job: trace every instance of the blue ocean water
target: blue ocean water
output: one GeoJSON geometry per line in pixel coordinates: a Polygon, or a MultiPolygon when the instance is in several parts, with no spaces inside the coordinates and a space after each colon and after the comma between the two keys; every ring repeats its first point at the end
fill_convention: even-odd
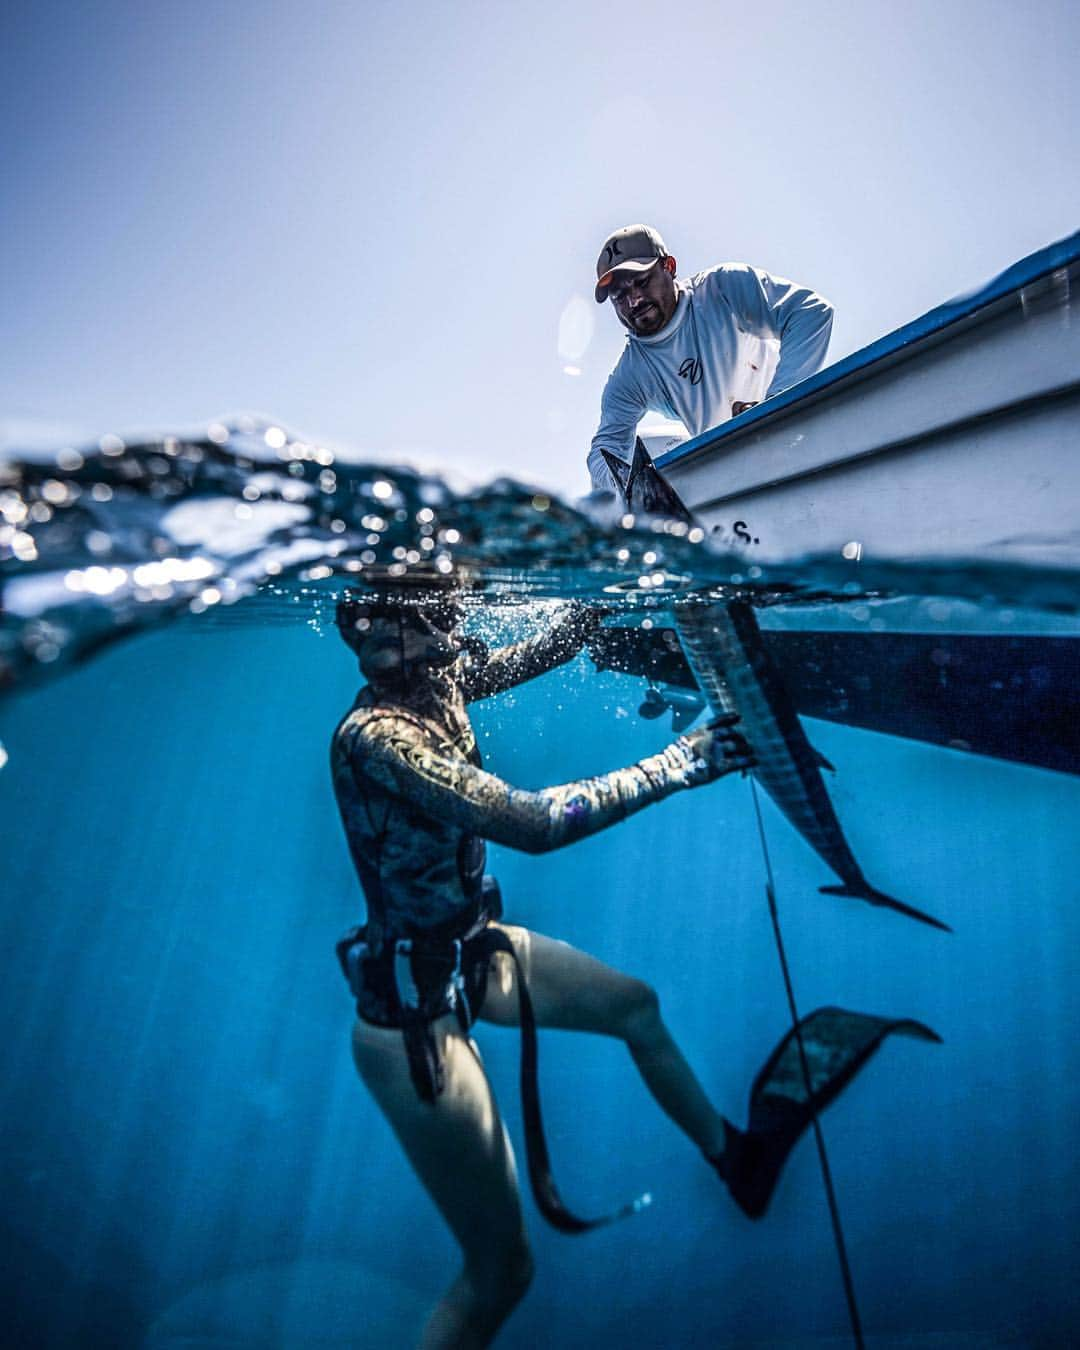
{"type": "MultiPolygon", "coordinates": [[[[38,1346],[409,1346],[458,1263],[453,1242],[351,1067],[351,1008],[332,945],[362,909],[329,784],[326,743],[359,682],[354,660],[325,625],[333,595],[367,568],[466,560],[482,594],[469,623],[490,638],[536,630],[560,597],[605,599],[615,625],[662,627],[672,597],[694,586],[725,586],[758,596],[765,627],[1076,637],[1075,580],[1055,574],[958,569],[888,572],[810,562],[794,577],[771,576],[672,529],[585,514],[509,484],[462,497],[437,479],[329,462],[318,448],[254,424],[140,446],[116,444],[7,467],[0,488],[4,519],[0,811],[4,832],[0,1077],[4,1317],[11,1343],[38,1346]]],[[[768,800],[764,819],[788,953],[802,1010],[830,1003],[927,1022],[944,1044],[891,1040],[823,1120],[867,1342],[874,1346],[1061,1346],[1077,1340],[1080,1118],[1077,775],[1011,759],[846,723],[843,699],[804,725],[836,770],[828,788],[856,856],[877,886],[949,922],[951,936],[816,888],[835,879],[768,800]]],[[[651,1102],[620,1044],[547,1032],[540,1047],[545,1120],[558,1179],[569,1204],[588,1214],[647,1190],[655,1203],[639,1218],[574,1239],[547,1230],[526,1198],[539,1275],[498,1342],[507,1346],[839,1346],[851,1343],[830,1224],[811,1141],[798,1146],[764,1222],[746,1221],[695,1152],[651,1102]]],[[[750,1079],[788,1024],[748,783],[728,780],[672,799],[572,848],[538,858],[492,849],[510,919],[573,943],[657,986],[668,1023],[724,1113],[742,1120],[750,1079]]],[[[639,718],[645,678],[597,670],[587,656],[473,710],[488,768],[533,788],[627,764],[671,738],[669,720],[639,718]]],[[[477,1038],[520,1156],[517,1033],[482,1025],[477,1038]]],[[[1034,664],[971,691],[966,731],[995,700],[1030,707],[1050,668],[1034,664]]],[[[907,671],[866,667],[851,677],[905,707],[907,671]]]]}

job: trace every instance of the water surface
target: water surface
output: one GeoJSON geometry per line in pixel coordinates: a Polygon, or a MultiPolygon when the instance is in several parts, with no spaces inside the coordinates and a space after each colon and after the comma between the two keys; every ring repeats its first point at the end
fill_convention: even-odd
{"type": "MultiPolygon", "coordinates": [[[[1075,577],[969,566],[882,569],[817,558],[780,576],[668,527],[580,510],[508,482],[464,495],[433,476],[341,462],[275,428],[252,424],[135,446],[107,445],[7,466],[0,497],[4,518],[0,807],[5,835],[0,1136],[7,1320],[25,1345],[408,1345],[457,1263],[452,1242],[355,1076],[347,1049],[351,1010],[331,949],[361,909],[325,767],[328,737],[359,682],[354,661],[326,625],[335,594],[376,566],[469,565],[476,585],[469,626],[490,641],[533,630],[569,595],[612,605],[611,623],[663,629],[673,600],[698,587],[754,596],[769,631],[937,634],[939,652],[963,635],[1075,638],[1075,577]]],[[[807,733],[837,769],[828,787],[856,856],[877,886],[950,922],[952,937],[817,890],[833,878],[769,802],[764,817],[795,986],[804,1011],[827,1002],[926,1021],[945,1043],[889,1042],[824,1122],[868,1344],[880,1346],[1057,1346],[1074,1340],[1080,1320],[1073,1251],[1080,1222],[1077,776],[1023,762],[845,724],[843,707],[823,704],[807,733]]],[[[750,1224],[647,1096],[620,1046],[551,1032],[541,1046],[544,1107],[555,1166],[568,1203],[587,1213],[647,1189],[655,1204],[635,1220],[576,1239],[547,1231],[526,1200],[539,1277],[500,1345],[847,1345],[843,1296],[813,1147],[799,1145],[764,1223],[750,1224]]],[[[568,940],[656,984],[670,1025],[725,1113],[741,1120],[752,1074],[788,1024],[747,783],[728,780],[673,799],[575,847],[537,859],[493,848],[510,918],[568,940]]],[[[596,670],[588,656],[473,711],[489,768],[532,788],[608,769],[655,750],[671,736],[669,719],[639,718],[645,678],[596,670]]],[[[478,1037],[514,1141],[520,1147],[516,1034],[482,1026],[478,1037]]],[[[1044,678],[1029,660],[992,697],[1029,708],[1044,678]]],[[[890,705],[906,706],[884,663],[851,672],[890,705]]]]}

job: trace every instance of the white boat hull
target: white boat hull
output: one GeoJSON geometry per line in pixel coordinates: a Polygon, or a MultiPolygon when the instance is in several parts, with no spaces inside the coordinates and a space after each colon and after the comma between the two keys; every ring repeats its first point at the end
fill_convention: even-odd
{"type": "Polygon", "coordinates": [[[914,559],[947,558],[1080,568],[1080,234],[1022,262],[978,294],[934,312],[722,427],[659,456],[657,466],[696,517],[722,540],[766,563],[837,553],[851,559],[914,559]]]}

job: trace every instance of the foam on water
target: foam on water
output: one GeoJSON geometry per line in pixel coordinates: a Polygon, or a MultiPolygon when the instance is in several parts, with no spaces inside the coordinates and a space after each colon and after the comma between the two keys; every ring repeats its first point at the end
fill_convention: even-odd
{"type": "Polygon", "coordinates": [[[1009,605],[1038,611],[1037,627],[1073,628],[1080,601],[1080,585],[1075,574],[957,563],[905,566],[819,557],[767,569],[712,543],[703,531],[673,520],[634,520],[607,496],[569,504],[532,487],[504,479],[474,490],[455,489],[443,478],[402,466],[351,462],[272,423],[244,418],[191,435],[162,436],[132,443],[107,435],[96,446],[20,455],[9,451],[0,462],[0,691],[36,683],[118,639],[186,614],[229,615],[230,620],[295,623],[298,616],[316,623],[343,586],[372,576],[468,569],[475,591],[489,601],[577,597],[647,612],[685,589],[738,589],[763,606],[783,601],[828,606],[874,627],[891,626],[898,610],[848,605],[839,611],[836,602],[876,602],[881,596],[957,597],[978,615],[978,626],[1015,622],[1009,605]]]}

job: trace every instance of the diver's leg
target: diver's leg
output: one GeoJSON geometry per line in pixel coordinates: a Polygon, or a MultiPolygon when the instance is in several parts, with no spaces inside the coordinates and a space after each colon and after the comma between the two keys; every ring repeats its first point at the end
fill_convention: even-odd
{"type": "MultiPolygon", "coordinates": [[[[666,1114],[709,1156],[721,1153],[725,1142],[724,1120],[711,1103],[662,1020],[657,992],[646,983],[622,973],[567,944],[515,926],[499,925],[511,937],[524,970],[539,1026],[591,1032],[617,1037],[625,1042],[649,1090],[666,1114]]],[[[514,963],[505,954],[495,954],[481,1017],[505,1025],[516,1025],[518,1014],[514,963]]]]}
{"type": "Polygon", "coordinates": [[[423,1350],[467,1350],[487,1345],[528,1288],[532,1274],[532,1260],[525,1231],[514,1160],[506,1132],[478,1054],[450,1016],[433,1026],[445,1064],[445,1088],[433,1105],[420,1101],[411,1082],[401,1032],[356,1022],[352,1047],[358,1071],[391,1125],[413,1167],[462,1247],[464,1269],[440,1300],[427,1323],[421,1343],[423,1350]]]}

